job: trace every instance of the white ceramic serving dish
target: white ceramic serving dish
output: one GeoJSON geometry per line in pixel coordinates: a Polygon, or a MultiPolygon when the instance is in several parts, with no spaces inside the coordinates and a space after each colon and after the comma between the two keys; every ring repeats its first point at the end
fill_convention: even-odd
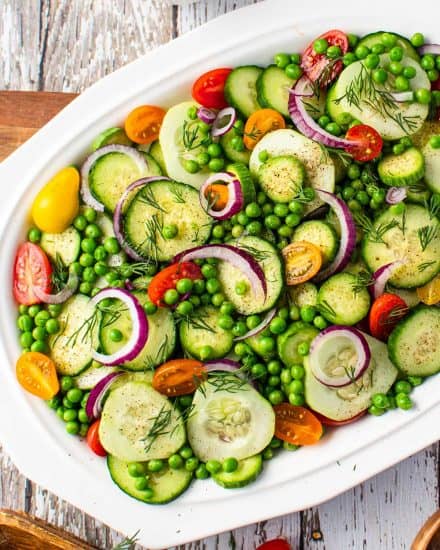
{"type": "MultiPolygon", "coordinates": [[[[209,68],[247,63],[268,64],[277,51],[300,51],[311,39],[332,27],[362,34],[383,28],[408,35],[421,30],[433,41],[440,39],[436,17],[426,18],[423,24],[418,20],[416,29],[411,13],[402,11],[402,1],[369,0],[366,14],[364,4],[346,0],[316,0],[312,3],[289,0],[270,0],[224,16],[143,57],[100,81],[85,92],[0,165],[1,200],[0,205],[0,302],[2,306],[1,327],[0,440],[22,473],[61,497],[127,535],[140,531],[140,542],[149,548],[164,548],[246,524],[306,508],[333,497],[436,441],[440,436],[440,376],[429,380],[414,392],[416,407],[410,412],[394,411],[380,418],[367,417],[356,423],[327,434],[321,443],[294,453],[282,453],[265,467],[264,473],[257,482],[245,489],[225,491],[211,481],[195,483],[181,498],[163,507],[149,506],[128,497],[112,483],[103,460],[93,455],[81,441],[66,434],[63,425],[44,403],[21,390],[15,379],[14,365],[19,352],[16,329],[16,309],[11,293],[11,273],[15,248],[24,235],[30,205],[38,189],[61,167],[82,159],[93,137],[103,129],[120,123],[132,108],[143,103],[170,105],[189,96],[190,85],[197,76],[209,68]]],[[[423,13],[436,13],[437,0],[425,0],[423,13]]]]}

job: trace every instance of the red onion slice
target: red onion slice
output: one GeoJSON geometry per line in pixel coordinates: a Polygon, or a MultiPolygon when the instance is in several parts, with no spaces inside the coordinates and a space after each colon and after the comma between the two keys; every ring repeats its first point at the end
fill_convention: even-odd
{"type": "Polygon", "coordinates": [[[108,392],[110,388],[117,378],[123,374],[125,374],[121,372],[115,372],[107,375],[95,385],[91,391],[87,400],[85,409],[87,416],[91,419],[96,419],[101,416],[102,410],[103,401],[108,392]]]}
{"type": "Polygon", "coordinates": [[[228,173],[218,173],[209,177],[201,187],[199,193],[200,202],[203,209],[213,218],[219,220],[225,220],[230,218],[234,215],[241,211],[244,205],[244,198],[240,181],[228,173]],[[210,207],[209,200],[205,195],[205,193],[212,184],[219,181],[227,182],[228,196],[228,200],[224,208],[220,210],[216,210],[210,207]]]}
{"type": "Polygon", "coordinates": [[[431,54],[440,56],[440,44],[426,44],[418,48],[418,51],[420,55],[422,55],[431,54]]]}
{"type": "Polygon", "coordinates": [[[171,181],[170,178],[163,176],[152,176],[139,179],[128,186],[122,195],[117,204],[113,217],[113,227],[115,235],[121,247],[126,253],[128,256],[137,261],[142,261],[146,258],[142,256],[128,244],[123,233],[123,208],[126,200],[133,190],[156,181],[171,181]]]}
{"type": "Polygon", "coordinates": [[[214,137],[219,137],[223,135],[229,131],[233,126],[235,122],[237,117],[235,109],[232,107],[226,107],[218,112],[215,120],[212,125],[211,134],[214,137]]]}
{"type": "Polygon", "coordinates": [[[390,96],[398,103],[408,102],[409,101],[413,101],[414,97],[414,95],[413,91],[407,91],[403,92],[390,92],[390,96]]]}
{"type": "Polygon", "coordinates": [[[362,333],[353,327],[333,325],[322,331],[311,343],[309,355],[309,362],[313,374],[318,381],[327,386],[336,388],[346,386],[358,380],[369,366],[371,355],[370,349],[366,340],[362,333]],[[352,359],[355,353],[354,362],[352,359]]]}
{"type": "Polygon", "coordinates": [[[212,360],[204,362],[204,366],[207,372],[220,371],[228,371],[233,372],[240,369],[241,365],[236,361],[229,359],[220,359],[216,360],[212,360]]]}
{"type": "Polygon", "coordinates": [[[215,258],[230,263],[241,271],[248,278],[254,293],[257,297],[263,294],[266,298],[267,290],[267,286],[264,273],[261,267],[251,255],[237,247],[226,244],[218,244],[214,245],[204,245],[187,250],[177,255],[173,260],[180,262],[201,259],[215,258]]]}
{"type": "Polygon", "coordinates": [[[338,219],[340,225],[341,231],[340,243],[338,251],[333,261],[323,270],[316,274],[315,281],[319,282],[324,280],[333,274],[342,270],[349,262],[356,245],[356,227],[351,213],[345,202],[334,195],[326,191],[315,189],[315,191],[321,200],[329,205],[334,211],[338,219]]]}
{"type": "Polygon", "coordinates": [[[276,307],[267,312],[263,319],[255,328],[250,330],[245,334],[241,336],[234,338],[234,341],[240,341],[257,335],[265,329],[270,323],[276,314],[276,307]]]}
{"type": "Polygon", "coordinates": [[[199,119],[207,124],[211,125],[215,120],[217,116],[216,112],[212,110],[202,106],[197,111],[197,116],[199,119]]]}
{"type": "Polygon", "coordinates": [[[120,153],[128,155],[135,163],[140,171],[145,173],[147,166],[145,158],[140,152],[133,148],[122,145],[113,144],[100,148],[90,155],[88,156],[81,169],[81,196],[83,200],[87,205],[100,212],[104,212],[104,205],[95,198],[91,192],[89,184],[89,173],[96,161],[103,156],[112,153],[120,153]]]}
{"type": "Polygon", "coordinates": [[[373,276],[372,293],[375,300],[384,293],[385,287],[387,282],[393,275],[397,268],[404,264],[404,260],[397,260],[381,267],[374,272],[373,276]]]}
{"type": "Polygon", "coordinates": [[[33,289],[35,296],[41,301],[48,304],[59,304],[63,303],[71,297],[75,292],[78,286],[79,282],[79,278],[73,271],[69,271],[69,276],[65,286],[61,291],[55,294],[46,293],[36,286],[33,289]]]}
{"type": "Polygon", "coordinates": [[[91,304],[96,306],[101,301],[107,298],[113,298],[121,300],[128,309],[132,323],[132,331],[127,343],[114,353],[110,355],[103,354],[94,350],[92,352],[92,358],[100,363],[104,365],[120,365],[133,359],[137,356],[146,344],[148,337],[148,321],[144,309],[136,298],[126,290],[118,288],[106,288],[101,291],[91,299],[91,304]]]}
{"type": "Polygon", "coordinates": [[[407,195],[407,189],[404,187],[390,187],[387,192],[386,195],[386,201],[387,203],[392,205],[397,204],[405,200],[405,199],[407,195]]]}

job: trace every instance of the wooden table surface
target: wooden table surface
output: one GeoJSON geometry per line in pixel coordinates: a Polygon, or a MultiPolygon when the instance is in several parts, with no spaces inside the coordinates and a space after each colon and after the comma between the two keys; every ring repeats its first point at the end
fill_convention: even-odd
{"type": "MultiPolygon", "coordinates": [[[[251,0],[202,0],[198,2],[163,0],[0,0],[0,90],[34,90],[80,92],[101,77],[155,47],[221,14],[255,2],[251,0]]],[[[409,550],[412,539],[423,523],[439,506],[439,446],[434,445],[402,463],[319,507],[246,527],[183,546],[181,550],[216,550],[237,549],[252,550],[264,540],[283,535],[289,540],[295,550],[409,550]],[[312,534],[322,533],[322,538],[316,541],[312,534]]],[[[101,549],[109,550],[121,540],[121,535],[21,476],[7,455],[0,448],[0,508],[23,510],[64,528],[101,549]]],[[[12,416],[1,421],[14,421],[12,416]]]]}

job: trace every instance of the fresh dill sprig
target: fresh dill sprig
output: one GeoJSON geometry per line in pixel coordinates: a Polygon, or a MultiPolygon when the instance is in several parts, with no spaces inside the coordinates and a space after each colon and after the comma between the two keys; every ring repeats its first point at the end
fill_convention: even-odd
{"type": "Polygon", "coordinates": [[[169,187],[168,185],[169,190],[173,196],[174,198],[174,202],[178,204],[182,204],[186,203],[186,202],[183,196],[183,192],[176,182],[170,182],[169,187]]]}
{"type": "Polygon", "coordinates": [[[185,120],[182,127],[182,140],[184,147],[186,151],[190,151],[196,149],[205,144],[209,141],[209,137],[205,136],[201,137],[199,134],[199,128],[198,124],[194,121],[189,122],[185,120]]]}
{"type": "Polygon", "coordinates": [[[342,149],[340,149],[332,147],[324,146],[323,144],[319,144],[321,145],[329,152],[338,157],[342,163],[346,168],[352,161],[352,155],[342,149]]]}
{"type": "Polygon", "coordinates": [[[432,265],[436,263],[436,261],[434,260],[432,261],[430,261],[424,262],[418,265],[418,271],[421,272],[422,272],[428,268],[432,265]]]}
{"type": "Polygon", "coordinates": [[[321,114],[321,110],[315,105],[312,103],[308,102],[303,99],[302,102],[306,110],[311,117],[316,116],[321,114]]]}
{"type": "Polygon", "coordinates": [[[429,213],[430,219],[432,219],[440,217],[440,200],[438,199],[436,195],[432,195],[430,198],[429,202],[425,200],[424,203],[425,208],[427,209],[429,213]]]}
{"type": "Polygon", "coordinates": [[[100,322],[101,312],[100,308],[96,308],[94,312],[80,325],[78,329],[73,332],[69,337],[66,344],[72,347],[75,347],[79,339],[82,344],[88,340],[92,340],[93,336],[98,328],[100,322]]]}
{"type": "Polygon", "coordinates": [[[52,284],[57,292],[61,290],[65,285],[67,281],[69,273],[69,268],[65,264],[60,254],[57,251],[55,258],[53,269],[51,277],[52,284]]]}
{"type": "Polygon", "coordinates": [[[380,224],[376,226],[374,224],[365,214],[356,211],[353,215],[356,225],[364,231],[365,235],[370,242],[387,244],[383,239],[384,235],[389,231],[395,227],[399,227],[399,223],[394,219],[389,222],[385,224],[380,224]]]}
{"type": "Polygon", "coordinates": [[[352,366],[348,367],[344,366],[343,368],[347,376],[352,383],[356,382],[357,378],[355,376],[355,368],[352,366]]]}
{"type": "Polygon", "coordinates": [[[158,214],[154,214],[144,222],[145,234],[146,234],[144,244],[147,244],[150,250],[150,254],[154,262],[158,263],[158,238],[162,236],[163,226],[163,222],[162,218],[159,218],[158,214]]]}
{"type": "Polygon", "coordinates": [[[324,300],[318,304],[317,308],[319,312],[328,318],[334,318],[336,317],[336,313],[334,309],[328,302],[324,300]]]}
{"type": "Polygon", "coordinates": [[[160,211],[164,213],[168,213],[160,204],[157,200],[155,196],[153,191],[149,185],[146,185],[141,191],[139,195],[139,201],[160,211]]]}
{"type": "Polygon", "coordinates": [[[207,227],[209,227],[211,226],[211,222],[200,225],[195,225],[195,223],[192,227],[194,230],[194,236],[191,242],[198,242],[199,240],[199,234],[201,230],[207,227]]]}
{"type": "Polygon", "coordinates": [[[306,191],[303,186],[298,186],[298,188],[295,196],[293,200],[303,203],[308,203],[312,201],[313,199],[306,191]]]}
{"type": "Polygon", "coordinates": [[[114,546],[112,550],[134,550],[134,547],[138,541],[138,537],[140,530],[139,530],[130,537],[127,537],[115,546],[114,546]]]}
{"type": "Polygon", "coordinates": [[[165,336],[160,345],[157,351],[156,358],[151,355],[147,355],[144,360],[143,363],[145,370],[154,370],[155,366],[162,363],[166,360],[167,356],[168,344],[168,335],[165,336]]]}
{"type": "Polygon", "coordinates": [[[423,252],[427,248],[432,241],[437,238],[438,234],[438,227],[434,225],[427,225],[422,227],[417,230],[417,234],[419,239],[422,250],[423,252]]]}
{"type": "Polygon", "coordinates": [[[239,242],[238,245],[238,249],[243,250],[249,254],[259,263],[264,261],[271,257],[271,252],[258,249],[249,245],[239,242]]]}
{"type": "Polygon", "coordinates": [[[190,327],[196,330],[204,330],[215,334],[215,329],[208,324],[201,316],[201,315],[195,312],[190,315],[181,316],[176,319],[177,322],[182,322],[187,323],[188,327],[190,327]]]}
{"type": "Polygon", "coordinates": [[[152,267],[156,267],[156,264],[151,258],[143,262],[129,263],[124,263],[114,268],[117,274],[123,277],[130,276],[147,276],[151,275],[152,267]]]}
{"type": "Polygon", "coordinates": [[[230,393],[236,393],[245,390],[245,386],[247,385],[248,381],[244,378],[237,376],[236,377],[236,373],[224,372],[215,372],[208,375],[207,383],[214,388],[214,392],[224,391],[230,393]]]}
{"type": "Polygon", "coordinates": [[[407,314],[409,310],[408,306],[396,305],[391,309],[387,315],[381,318],[379,323],[383,326],[389,325],[394,323],[399,320],[407,314]]]}
{"type": "Polygon", "coordinates": [[[261,130],[255,125],[254,125],[251,130],[250,132],[245,132],[242,134],[252,140],[257,141],[261,135],[262,134],[262,130],[261,130]]]}
{"type": "Polygon", "coordinates": [[[148,419],[149,420],[153,421],[151,426],[148,432],[145,437],[140,440],[145,443],[145,452],[148,453],[151,449],[152,446],[159,436],[166,435],[170,433],[169,427],[172,420],[172,415],[173,409],[169,407],[169,403],[165,403],[162,407],[157,415],[148,419]]]}
{"type": "Polygon", "coordinates": [[[355,295],[362,291],[365,288],[372,285],[374,282],[374,280],[369,272],[365,270],[361,270],[358,274],[355,275],[356,279],[352,286],[352,290],[355,295]]]}

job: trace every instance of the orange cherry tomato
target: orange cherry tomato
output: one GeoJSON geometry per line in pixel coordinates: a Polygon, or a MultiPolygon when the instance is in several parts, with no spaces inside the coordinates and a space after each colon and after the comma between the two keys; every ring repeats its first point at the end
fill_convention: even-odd
{"type": "Polygon", "coordinates": [[[214,183],[207,187],[204,193],[210,207],[214,210],[222,210],[226,205],[228,201],[229,195],[227,185],[218,184],[214,183]]]}
{"type": "Polygon", "coordinates": [[[280,439],[294,445],[309,445],[314,444],[319,441],[323,433],[322,424],[312,412],[304,407],[291,405],[290,403],[282,403],[273,407],[275,414],[275,436],[280,439]]]}
{"type": "Polygon", "coordinates": [[[86,440],[89,447],[96,455],[104,457],[108,454],[100,442],[99,433],[100,420],[96,420],[95,422],[91,424],[87,432],[86,440]]]}
{"type": "Polygon", "coordinates": [[[347,151],[353,156],[354,160],[361,162],[367,162],[372,160],[379,156],[382,150],[383,144],[383,140],[380,134],[373,128],[367,125],[360,124],[350,128],[347,132],[345,138],[350,141],[353,141],[353,146],[348,147],[347,151]]]}
{"type": "Polygon", "coordinates": [[[437,275],[435,278],[425,285],[416,289],[416,291],[419,298],[424,304],[429,305],[433,305],[440,302],[440,275],[437,275]]]}
{"type": "Polygon", "coordinates": [[[183,278],[188,278],[192,280],[202,279],[203,278],[201,270],[199,266],[192,262],[182,262],[178,263],[175,263],[163,269],[154,276],[149,285],[148,292],[149,299],[157,306],[167,306],[163,301],[163,298],[167,290],[175,289],[178,281],[183,278]]]}
{"type": "Polygon", "coordinates": [[[204,378],[206,374],[206,370],[203,364],[199,361],[191,359],[175,359],[167,362],[160,366],[154,373],[152,384],[153,388],[160,393],[169,397],[173,397],[193,393],[197,388],[199,384],[204,378]]]}
{"type": "Polygon", "coordinates": [[[306,241],[297,241],[285,247],[282,252],[285,263],[286,280],[288,285],[296,285],[307,281],[316,275],[322,266],[322,255],[320,249],[315,245],[306,241]]]}
{"type": "Polygon", "coordinates": [[[163,109],[157,106],[143,105],[130,112],[125,121],[125,130],[128,137],[134,142],[140,144],[148,144],[158,139],[160,130],[165,113],[163,109]]]}
{"type": "Polygon", "coordinates": [[[273,539],[262,544],[262,545],[258,546],[256,550],[292,550],[292,548],[290,544],[285,539],[281,538],[276,538],[278,539],[273,539]]]}
{"type": "MultiPolygon", "coordinates": [[[[318,39],[324,39],[328,42],[329,46],[339,46],[343,55],[348,51],[349,43],[347,35],[339,30],[330,30],[313,40],[303,52],[301,65],[305,73],[313,83],[319,79],[328,66],[330,68],[331,62],[325,54],[315,52],[314,47],[314,42],[318,39]]],[[[322,86],[329,84],[343,69],[343,64],[341,60],[333,62],[333,66],[327,78],[323,79],[322,86]]]]}
{"type": "Polygon", "coordinates": [[[405,301],[400,297],[394,294],[386,293],[376,299],[371,307],[369,315],[369,327],[371,335],[381,340],[387,340],[387,339],[399,320],[407,314],[409,310],[405,301]]]}
{"type": "Polygon", "coordinates": [[[268,133],[272,131],[285,128],[286,124],[282,115],[273,109],[261,109],[254,112],[248,119],[244,128],[243,140],[245,147],[249,150],[253,150],[257,143],[268,133]]]}
{"type": "Polygon", "coordinates": [[[207,72],[201,75],[194,83],[192,89],[192,95],[194,99],[204,107],[212,109],[221,109],[227,107],[228,105],[224,95],[224,89],[227,78],[232,71],[230,68],[219,68],[207,72]]]}
{"type": "Polygon", "coordinates": [[[29,392],[43,399],[48,400],[55,396],[59,390],[59,384],[55,364],[48,356],[38,352],[26,352],[21,355],[16,364],[16,376],[21,386],[29,392]]]}

